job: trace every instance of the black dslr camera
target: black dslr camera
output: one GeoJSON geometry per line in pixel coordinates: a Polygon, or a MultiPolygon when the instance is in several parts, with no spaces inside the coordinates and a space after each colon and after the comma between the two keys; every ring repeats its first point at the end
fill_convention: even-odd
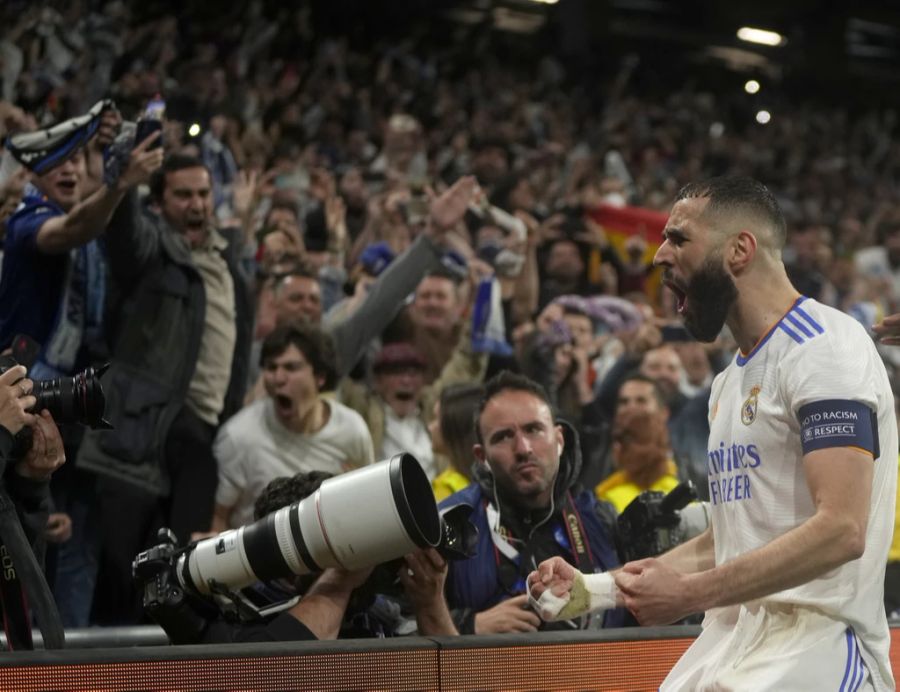
{"type": "MultiPolygon", "coordinates": [[[[31,393],[38,400],[30,412],[36,414],[46,409],[50,412],[57,424],[67,424],[78,423],[94,429],[111,429],[112,427],[103,417],[105,410],[105,397],[99,379],[109,367],[108,363],[95,370],[92,366],[71,377],[61,377],[48,380],[34,380],[34,387],[31,393]]],[[[27,335],[19,334],[12,341],[12,355],[0,356],[0,374],[20,363],[30,369],[42,347],[27,335]]]]}
{"type": "Polygon", "coordinates": [[[680,513],[688,504],[699,499],[695,487],[690,481],[684,481],[667,494],[656,491],[644,491],[624,509],[617,519],[617,551],[623,563],[644,558],[657,556],[683,542],[687,537],[680,513]]]}
{"type": "MultiPolygon", "coordinates": [[[[111,429],[111,425],[103,418],[105,407],[105,397],[99,379],[109,366],[105,365],[96,370],[90,367],[71,377],[61,377],[48,380],[35,380],[32,394],[37,400],[30,412],[36,414],[46,409],[52,414],[56,422],[65,424],[78,423],[96,429],[111,429]]],[[[0,374],[19,363],[11,356],[0,356],[0,374]]]]}

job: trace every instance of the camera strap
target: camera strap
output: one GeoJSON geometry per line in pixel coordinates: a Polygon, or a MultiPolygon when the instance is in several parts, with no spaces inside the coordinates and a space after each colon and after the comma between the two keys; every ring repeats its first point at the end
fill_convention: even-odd
{"type": "Polygon", "coordinates": [[[5,544],[0,540],[0,602],[3,614],[3,627],[6,635],[8,648],[13,651],[34,649],[26,594],[20,580],[12,558],[5,544]]]}
{"type": "Polygon", "coordinates": [[[593,558],[580,514],[576,508],[570,492],[566,492],[566,502],[563,506],[562,511],[565,529],[568,535],[570,548],[580,571],[586,574],[594,573],[594,562],[593,558]]]}
{"type": "Polygon", "coordinates": [[[48,585],[21,525],[13,503],[5,492],[0,489],[0,543],[4,544],[0,584],[0,597],[3,601],[4,611],[4,627],[9,645],[29,649],[33,648],[29,610],[33,610],[41,630],[45,649],[63,649],[65,639],[63,626],[48,585]]]}

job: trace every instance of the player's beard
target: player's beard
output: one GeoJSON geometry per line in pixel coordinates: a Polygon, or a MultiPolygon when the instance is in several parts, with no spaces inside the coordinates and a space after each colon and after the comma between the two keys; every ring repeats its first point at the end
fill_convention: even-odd
{"type": "Polygon", "coordinates": [[[717,253],[706,259],[687,287],[687,306],[683,316],[686,329],[700,342],[711,342],[716,339],[724,326],[729,311],[737,298],[738,290],[732,278],[722,267],[722,257],[717,253]]]}

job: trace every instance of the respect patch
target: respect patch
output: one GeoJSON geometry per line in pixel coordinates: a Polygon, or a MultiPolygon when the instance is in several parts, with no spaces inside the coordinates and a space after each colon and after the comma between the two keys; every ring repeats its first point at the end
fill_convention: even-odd
{"type": "Polygon", "coordinates": [[[802,450],[804,454],[821,449],[839,447],[854,447],[870,452],[875,459],[880,456],[876,413],[866,405],[858,401],[834,399],[814,402],[801,407],[798,413],[801,431],[802,450]]]}

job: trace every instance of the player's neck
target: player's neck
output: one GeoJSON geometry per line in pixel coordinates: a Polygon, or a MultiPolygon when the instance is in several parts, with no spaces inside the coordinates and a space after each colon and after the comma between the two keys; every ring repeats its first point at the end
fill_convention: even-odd
{"type": "Polygon", "coordinates": [[[787,312],[800,295],[790,282],[784,272],[767,272],[765,276],[747,277],[744,285],[739,286],[738,298],[731,310],[727,323],[741,351],[747,355],[754,347],[787,312]]]}

